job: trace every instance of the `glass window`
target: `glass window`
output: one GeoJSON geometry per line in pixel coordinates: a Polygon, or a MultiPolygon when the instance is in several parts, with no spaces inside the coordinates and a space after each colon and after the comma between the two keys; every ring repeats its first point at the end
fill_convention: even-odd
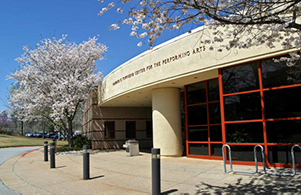
{"type": "Polygon", "coordinates": [[[208,99],[209,103],[211,101],[215,101],[219,100],[219,88],[218,79],[213,79],[215,80],[209,80],[208,83],[208,99]]]}
{"type": "Polygon", "coordinates": [[[188,128],[188,137],[189,141],[208,141],[208,131],[207,127],[194,127],[192,128],[188,128]]]}
{"type": "Polygon", "coordinates": [[[222,135],[221,126],[219,125],[217,126],[210,126],[210,141],[220,141],[221,143],[222,139],[222,135]]]}
{"type": "Polygon", "coordinates": [[[189,144],[189,154],[192,155],[207,155],[208,157],[209,153],[208,148],[208,144],[189,144]]]}
{"type": "Polygon", "coordinates": [[[134,121],[126,121],[126,138],[136,138],[136,122],[134,121]]]}
{"type": "Polygon", "coordinates": [[[263,132],[263,128],[262,123],[239,123],[237,124],[226,124],[226,141],[229,143],[263,143],[264,141],[263,132]]]}
{"type": "Polygon", "coordinates": [[[268,143],[300,143],[301,141],[301,120],[289,120],[285,121],[270,121],[266,122],[267,140],[268,143]]]}
{"type": "Polygon", "coordinates": [[[220,124],[221,122],[220,108],[220,104],[219,102],[217,103],[210,103],[209,106],[209,123],[212,124],[216,124],[216,123],[220,124]]]}
{"type": "MultiPolygon", "coordinates": [[[[231,145],[231,152],[232,160],[235,161],[253,161],[254,163],[254,146],[251,146],[231,145]]],[[[263,162],[262,157],[260,152],[257,152],[257,158],[258,162],[263,162]]],[[[228,156],[227,154],[227,158],[229,158],[228,156]]],[[[228,154],[228,151],[227,152],[228,154]]]]}
{"type": "Polygon", "coordinates": [[[258,67],[257,62],[256,61],[248,64],[237,66],[222,69],[222,73],[223,91],[224,94],[239,92],[251,90],[259,89],[258,67]]]}
{"type": "Polygon", "coordinates": [[[105,138],[115,138],[115,123],[114,121],[110,122],[111,121],[105,121],[104,125],[105,127],[105,133],[104,131],[105,135],[105,138]]]}
{"type": "Polygon", "coordinates": [[[222,144],[213,144],[209,145],[211,146],[211,155],[214,156],[222,156],[222,144]]]}
{"type": "Polygon", "coordinates": [[[207,124],[207,108],[206,104],[201,104],[203,105],[191,106],[187,107],[187,113],[188,125],[196,125],[207,124]]]}
{"type": "MultiPolygon", "coordinates": [[[[291,148],[293,146],[268,146],[268,158],[270,163],[281,163],[290,164],[292,163],[291,148]]],[[[301,154],[300,150],[295,148],[295,160],[296,164],[301,164],[301,154]]]]}
{"type": "Polygon", "coordinates": [[[146,137],[148,138],[152,138],[152,121],[146,121],[146,137]]]}
{"type": "Polygon", "coordinates": [[[261,93],[257,92],[255,93],[251,93],[238,95],[228,96],[224,97],[225,119],[227,121],[243,120],[258,119],[262,119],[261,106],[260,94],[261,93]]]}
{"type": "Polygon", "coordinates": [[[266,118],[278,118],[297,117],[301,117],[301,102],[300,104],[301,96],[301,87],[295,87],[291,88],[281,89],[266,91],[264,91],[264,96],[265,114],[266,118]]]}
{"type": "Polygon", "coordinates": [[[272,59],[267,59],[269,60],[265,60],[261,61],[262,73],[263,84],[263,88],[268,88],[282,86],[288,85],[297,84],[301,83],[301,61],[298,61],[294,66],[290,67],[287,66],[285,61],[280,62],[276,62],[272,59]]]}
{"type": "Polygon", "coordinates": [[[186,89],[187,91],[187,103],[188,105],[193,104],[199,103],[206,102],[206,82],[200,82],[202,83],[191,84],[193,85],[188,85],[186,89]]]}

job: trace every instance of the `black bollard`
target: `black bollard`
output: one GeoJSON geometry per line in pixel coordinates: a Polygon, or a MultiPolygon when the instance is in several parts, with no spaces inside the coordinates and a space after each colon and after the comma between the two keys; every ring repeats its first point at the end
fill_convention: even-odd
{"type": "Polygon", "coordinates": [[[48,161],[48,141],[44,141],[44,160],[45,162],[48,161]]]}
{"type": "Polygon", "coordinates": [[[54,137],[52,141],[53,141],[54,145],[55,148],[57,144],[57,139],[54,137]]]}
{"type": "Polygon", "coordinates": [[[55,143],[50,143],[50,168],[55,168],[55,143]]]}
{"type": "Polygon", "coordinates": [[[152,148],[151,153],[152,151],[152,195],[160,195],[161,191],[161,183],[160,164],[160,148],[152,148]]]}
{"type": "Polygon", "coordinates": [[[90,165],[89,160],[89,152],[87,151],[88,149],[88,145],[84,145],[83,148],[84,152],[83,153],[83,179],[85,180],[90,179],[90,176],[89,163],[90,165]]]}

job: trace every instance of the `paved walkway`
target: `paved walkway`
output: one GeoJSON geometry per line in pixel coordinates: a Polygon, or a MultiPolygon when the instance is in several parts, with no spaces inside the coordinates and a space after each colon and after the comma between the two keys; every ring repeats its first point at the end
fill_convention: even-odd
{"type": "MultiPolygon", "coordinates": [[[[130,157],[126,157],[125,151],[101,152],[90,154],[90,180],[83,180],[83,158],[81,153],[65,154],[60,154],[56,155],[56,169],[50,169],[50,163],[43,161],[43,149],[31,152],[24,156],[19,156],[11,158],[0,166],[0,179],[6,186],[22,194],[132,194],[151,194],[151,155],[147,153],[141,153],[140,156],[130,157]]],[[[301,194],[301,174],[299,171],[295,177],[280,177],[267,175],[262,173],[252,174],[243,174],[233,173],[223,174],[224,170],[222,161],[194,159],[183,157],[175,158],[161,157],[161,188],[163,194],[178,194],[182,195],[201,194],[278,194],[282,193],[293,194],[301,194]]],[[[246,166],[235,166],[235,169],[254,171],[254,167],[246,166]]],[[[260,172],[263,167],[259,167],[260,172]]]]}

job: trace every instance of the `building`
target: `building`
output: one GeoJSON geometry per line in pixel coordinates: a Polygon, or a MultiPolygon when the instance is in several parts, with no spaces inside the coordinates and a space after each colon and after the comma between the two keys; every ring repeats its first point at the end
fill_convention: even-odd
{"type": "MultiPolygon", "coordinates": [[[[301,143],[301,68],[299,63],[290,68],[283,62],[276,62],[272,59],[285,55],[289,52],[280,46],[270,49],[263,45],[255,48],[219,52],[215,51],[209,51],[208,46],[203,44],[204,40],[210,37],[210,30],[199,28],[168,41],[154,48],[139,55],[118,67],[105,77],[100,86],[91,93],[90,98],[86,101],[83,113],[83,132],[92,139],[93,148],[120,148],[127,139],[138,139],[141,147],[152,147],[161,148],[161,154],[168,156],[180,156],[184,154],[188,157],[222,160],[222,147],[225,143],[231,146],[233,162],[240,164],[254,164],[253,149],[258,143],[264,147],[267,161],[269,166],[288,166],[291,162],[290,149],[292,145],[301,143]]],[[[297,164],[301,161],[300,151],[296,153],[297,164]]]]}

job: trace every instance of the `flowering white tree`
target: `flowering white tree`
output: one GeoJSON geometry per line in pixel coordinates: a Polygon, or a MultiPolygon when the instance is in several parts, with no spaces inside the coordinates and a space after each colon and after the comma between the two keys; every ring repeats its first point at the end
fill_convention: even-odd
{"type": "Polygon", "coordinates": [[[20,70],[16,70],[7,78],[16,80],[12,85],[10,92],[9,103],[15,116],[28,121],[41,117],[47,118],[55,125],[61,128],[68,137],[69,146],[73,147],[73,142],[72,138],[73,132],[72,122],[77,112],[93,86],[98,85],[102,77],[101,72],[97,72],[95,62],[97,60],[102,60],[107,47],[97,42],[97,38],[92,38],[80,44],[71,43],[66,41],[66,34],[59,39],[43,39],[36,49],[31,50],[27,47],[24,47],[25,53],[20,57],[15,60],[21,64],[20,70]]]}
{"type": "MultiPolygon", "coordinates": [[[[285,49],[294,48],[301,49],[301,26],[300,21],[301,7],[300,0],[136,0],[122,0],[121,6],[117,8],[117,13],[123,13],[126,4],[130,6],[129,10],[129,15],[124,20],[119,22],[119,24],[127,24],[132,26],[131,36],[136,36],[139,38],[143,38],[147,36],[150,46],[154,45],[154,40],[163,33],[164,29],[170,30],[179,29],[184,25],[192,24],[207,27],[213,29],[211,38],[203,42],[211,45],[211,49],[215,49],[218,51],[229,50],[232,48],[247,48],[264,44],[271,48],[275,47],[275,43],[280,42],[285,49]]],[[[110,9],[116,7],[114,1],[102,9],[98,15],[101,16],[110,9]]],[[[297,53],[291,53],[292,58],[288,60],[288,66],[292,60],[300,57],[297,53]]],[[[115,23],[110,26],[110,29],[118,29],[119,25],[115,23]]],[[[138,45],[140,47],[141,41],[138,45]]]]}

